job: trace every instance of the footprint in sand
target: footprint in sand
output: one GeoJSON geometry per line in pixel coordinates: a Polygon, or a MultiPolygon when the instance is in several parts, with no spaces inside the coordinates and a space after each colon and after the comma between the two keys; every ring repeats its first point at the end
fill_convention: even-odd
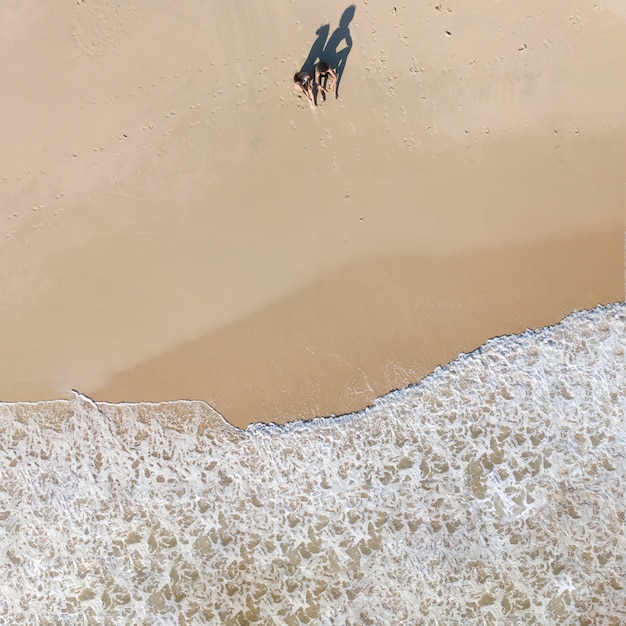
{"type": "Polygon", "coordinates": [[[406,136],[402,138],[402,143],[407,150],[411,153],[415,152],[417,145],[416,146],[417,143],[415,138],[413,134],[411,133],[407,138],[406,136]]]}

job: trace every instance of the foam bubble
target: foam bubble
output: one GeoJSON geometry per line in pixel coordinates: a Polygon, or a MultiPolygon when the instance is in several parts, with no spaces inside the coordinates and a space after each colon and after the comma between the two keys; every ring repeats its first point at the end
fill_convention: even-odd
{"type": "Polygon", "coordinates": [[[362,412],[339,418],[234,429],[203,402],[119,405],[93,402],[79,393],[70,401],[0,404],[0,620],[6,623],[165,624],[233,623],[298,624],[625,623],[626,416],[624,394],[624,304],[573,314],[554,327],[498,339],[438,370],[420,384],[390,394],[362,412]]]}

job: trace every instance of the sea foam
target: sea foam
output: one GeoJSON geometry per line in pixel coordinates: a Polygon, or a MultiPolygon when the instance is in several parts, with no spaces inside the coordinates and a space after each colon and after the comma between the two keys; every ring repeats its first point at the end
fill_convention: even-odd
{"type": "Polygon", "coordinates": [[[571,315],[557,326],[495,340],[439,369],[419,384],[391,393],[357,414],[278,426],[256,425],[237,431],[204,403],[122,404],[95,403],[77,393],[71,401],[0,404],[0,624],[626,624],[626,515],[625,306],[621,303],[571,315]]]}

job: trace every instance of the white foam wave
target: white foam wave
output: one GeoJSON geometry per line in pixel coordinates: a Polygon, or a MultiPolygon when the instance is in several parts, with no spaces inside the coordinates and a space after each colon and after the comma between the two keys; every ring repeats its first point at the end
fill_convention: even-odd
{"type": "Polygon", "coordinates": [[[255,425],[239,432],[202,402],[122,405],[94,403],[79,394],[71,401],[0,404],[0,621],[7,623],[114,624],[310,624],[625,623],[626,425],[624,391],[625,305],[618,304],[572,315],[557,326],[490,341],[483,348],[440,369],[418,385],[389,394],[364,411],[344,417],[282,426],[255,425]]]}

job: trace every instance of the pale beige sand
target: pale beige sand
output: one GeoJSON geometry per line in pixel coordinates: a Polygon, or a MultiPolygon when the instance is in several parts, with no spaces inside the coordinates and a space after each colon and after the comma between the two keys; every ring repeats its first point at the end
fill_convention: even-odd
{"type": "Polygon", "coordinates": [[[493,336],[556,322],[570,311],[624,298],[623,258],[626,91],[621,70],[626,53],[626,10],[621,0],[558,3],[479,0],[474,4],[359,2],[349,28],[352,40],[338,100],[325,102],[313,113],[291,93],[292,75],[306,58],[319,26],[329,22],[332,35],[347,4],[332,2],[219,3],[130,0],[122,4],[93,0],[60,6],[30,0],[3,1],[0,37],[2,103],[0,164],[0,399],[10,400],[60,397],[74,387],[101,400],[207,399],[235,423],[308,417],[360,408],[388,389],[408,383],[493,336]]]}

